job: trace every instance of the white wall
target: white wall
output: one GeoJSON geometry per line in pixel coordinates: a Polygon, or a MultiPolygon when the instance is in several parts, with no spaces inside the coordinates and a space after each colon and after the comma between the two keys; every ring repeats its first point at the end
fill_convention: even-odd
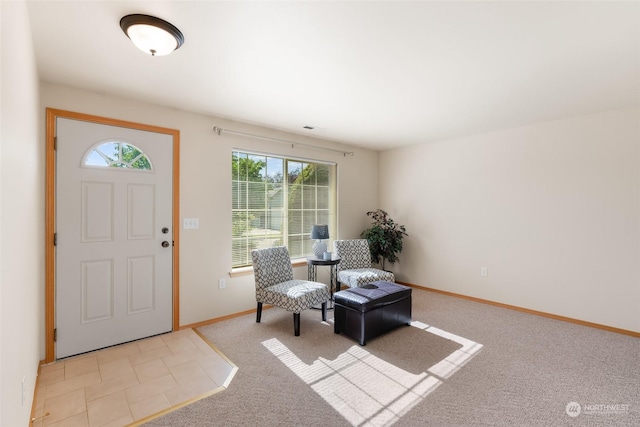
{"type": "Polygon", "coordinates": [[[10,2],[2,1],[0,5],[1,25],[0,35],[1,39],[0,57],[1,61],[0,82],[1,107],[0,114],[1,129],[0,168],[0,376],[1,389],[0,426],[28,426],[38,365],[44,348],[44,341],[40,339],[44,326],[43,306],[44,294],[44,215],[44,142],[40,133],[38,94],[38,82],[25,1],[10,2]],[[22,401],[22,378],[26,379],[25,401],[22,401]]]}
{"type": "MultiPolygon", "coordinates": [[[[253,274],[232,278],[228,274],[231,269],[231,150],[237,148],[334,162],[338,163],[338,235],[342,238],[357,237],[368,224],[367,211],[377,207],[378,152],[342,146],[324,141],[191,113],[42,82],[41,87],[42,111],[46,107],[61,109],[177,129],[181,131],[180,217],[200,218],[200,228],[196,230],[181,230],[180,252],[180,325],[187,325],[255,308],[255,295],[253,274]],[[355,156],[345,156],[341,154],[301,147],[292,150],[291,146],[223,133],[220,137],[212,131],[213,126],[254,134],[355,151],[355,156]],[[218,290],[219,278],[226,278],[226,289],[218,290]]],[[[294,269],[297,277],[306,277],[306,266],[294,269]]]]}
{"type": "Polygon", "coordinates": [[[406,225],[409,235],[399,264],[394,266],[400,280],[424,286],[633,331],[640,332],[640,110],[633,108],[606,112],[446,141],[392,150],[380,154],[380,204],[400,223],[406,225]],[[488,277],[480,277],[480,267],[488,267],[488,277]]]}

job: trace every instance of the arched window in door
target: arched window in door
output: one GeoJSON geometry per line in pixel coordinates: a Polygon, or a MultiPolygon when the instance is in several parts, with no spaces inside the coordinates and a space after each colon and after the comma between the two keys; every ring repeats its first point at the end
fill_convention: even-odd
{"type": "Polygon", "coordinates": [[[149,171],[153,170],[151,162],[147,155],[136,146],[126,142],[111,141],[100,144],[89,150],[87,155],[84,158],[83,165],[87,167],[101,167],[143,170],[149,171]]]}

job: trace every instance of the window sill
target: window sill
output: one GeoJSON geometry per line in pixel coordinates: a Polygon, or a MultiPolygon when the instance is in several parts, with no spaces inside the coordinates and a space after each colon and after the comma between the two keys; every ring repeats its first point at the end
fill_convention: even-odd
{"type": "Polygon", "coordinates": [[[252,275],[253,273],[253,268],[251,267],[243,267],[239,268],[233,268],[229,274],[230,277],[238,277],[248,275],[252,275]]]}

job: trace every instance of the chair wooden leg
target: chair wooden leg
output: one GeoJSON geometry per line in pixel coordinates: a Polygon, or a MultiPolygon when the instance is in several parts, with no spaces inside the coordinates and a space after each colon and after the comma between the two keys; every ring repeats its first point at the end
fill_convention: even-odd
{"type": "Polygon", "coordinates": [[[294,334],[295,336],[299,336],[300,334],[300,313],[295,313],[293,314],[294,322],[294,334]]]}
{"type": "Polygon", "coordinates": [[[261,302],[257,302],[257,306],[256,321],[258,323],[260,323],[261,319],[262,309],[262,304],[261,302]]]}
{"type": "Polygon", "coordinates": [[[327,313],[327,302],[323,302],[321,306],[322,308],[322,321],[326,321],[327,313]]]}

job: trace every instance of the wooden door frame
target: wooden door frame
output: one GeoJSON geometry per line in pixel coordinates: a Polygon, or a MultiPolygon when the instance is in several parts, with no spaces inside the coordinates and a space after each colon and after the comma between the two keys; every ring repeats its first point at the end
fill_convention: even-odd
{"type": "Polygon", "coordinates": [[[173,139],[173,236],[174,240],[173,251],[173,309],[172,330],[176,332],[179,328],[179,203],[179,189],[180,131],[178,130],[85,114],[50,108],[46,108],[46,141],[45,164],[45,358],[44,363],[51,363],[55,361],[55,344],[54,340],[55,320],[55,284],[56,270],[54,238],[56,221],[56,159],[55,152],[56,118],[64,118],[158,133],[171,135],[173,139]]]}

